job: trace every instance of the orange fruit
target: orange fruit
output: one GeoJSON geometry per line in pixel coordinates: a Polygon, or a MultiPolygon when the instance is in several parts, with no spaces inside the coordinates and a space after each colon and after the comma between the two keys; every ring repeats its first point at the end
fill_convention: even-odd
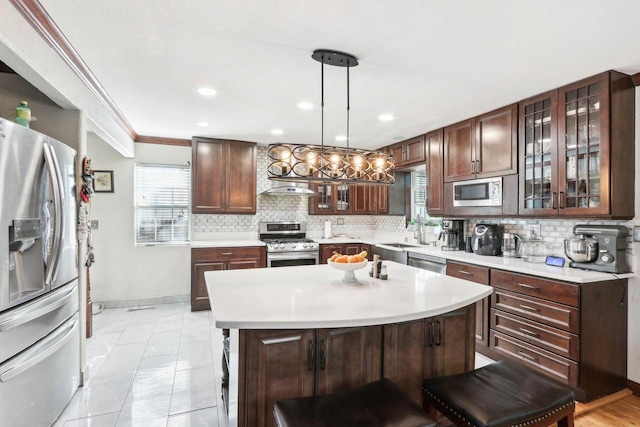
{"type": "Polygon", "coordinates": [[[334,261],[334,262],[339,263],[347,263],[348,261],[348,256],[346,255],[339,255],[334,261]]]}
{"type": "Polygon", "coordinates": [[[336,253],[334,253],[331,257],[330,259],[329,257],[329,261],[333,262],[337,259],[336,258],[340,256],[340,254],[336,253]]]}

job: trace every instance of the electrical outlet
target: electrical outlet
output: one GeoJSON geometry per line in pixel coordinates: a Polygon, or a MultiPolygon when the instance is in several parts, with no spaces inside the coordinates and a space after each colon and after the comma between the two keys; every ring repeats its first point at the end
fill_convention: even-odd
{"type": "Polygon", "coordinates": [[[527,227],[527,239],[530,240],[536,240],[541,239],[541,225],[539,224],[528,224],[527,227]]]}
{"type": "Polygon", "coordinates": [[[337,225],[344,225],[344,218],[337,218],[337,225]]]}
{"type": "Polygon", "coordinates": [[[90,222],[90,226],[91,230],[98,230],[99,228],[99,220],[91,220],[90,222]]]}

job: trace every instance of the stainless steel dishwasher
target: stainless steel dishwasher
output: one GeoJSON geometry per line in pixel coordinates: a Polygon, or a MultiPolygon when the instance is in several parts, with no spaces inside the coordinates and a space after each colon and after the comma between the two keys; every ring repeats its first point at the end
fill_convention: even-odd
{"type": "Polygon", "coordinates": [[[446,260],[445,258],[413,252],[408,252],[408,265],[416,267],[422,269],[442,274],[446,274],[446,260]]]}

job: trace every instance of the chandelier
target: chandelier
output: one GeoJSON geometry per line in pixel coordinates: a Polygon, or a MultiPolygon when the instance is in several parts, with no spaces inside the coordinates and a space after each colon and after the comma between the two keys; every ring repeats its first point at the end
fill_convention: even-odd
{"type": "Polygon", "coordinates": [[[349,115],[350,111],[349,94],[349,69],[358,65],[357,58],[350,54],[329,50],[315,50],[311,58],[321,63],[321,145],[293,144],[278,143],[268,145],[268,158],[269,164],[267,170],[268,178],[272,180],[295,182],[301,181],[313,183],[348,183],[355,184],[388,185],[394,184],[394,162],[393,155],[383,152],[358,149],[349,147],[349,115]],[[324,64],[347,68],[347,112],[346,147],[324,146],[324,64]]]}

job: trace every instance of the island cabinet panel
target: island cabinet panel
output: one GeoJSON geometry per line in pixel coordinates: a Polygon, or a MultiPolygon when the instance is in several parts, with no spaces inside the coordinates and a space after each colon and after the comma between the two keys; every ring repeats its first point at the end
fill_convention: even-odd
{"type": "Polygon", "coordinates": [[[278,400],[291,397],[313,396],[315,388],[315,378],[313,352],[310,348],[315,345],[315,330],[248,330],[246,334],[246,371],[244,387],[244,403],[239,414],[239,425],[249,427],[274,426],[273,415],[274,403],[278,400]]]}
{"type": "Polygon", "coordinates": [[[294,330],[240,330],[240,352],[243,356],[240,361],[239,406],[239,426],[248,427],[274,426],[273,409],[275,401],[286,398],[319,395],[353,388],[381,378],[381,358],[382,326],[346,328],[294,330]]]}
{"type": "Polygon", "coordinates": [[[191,311],[210,310],[210,305],[204,277],[204,273],[208,271],[259,268],[266,267],[266,247],[228,247],[224,248],[195,248],[191,249],[191,311]]]}
{"type": "MultiPolygon", "coordinates": [[[[450,261],[447,261],[447,275],[464,279],[485,285],[489,285],[490,268],[478,266],[450,261]]],[[[476,303],[476,309],[475,334],[477,346],[487,348],[489,345],[489,321],[490,297],[487,297],[476,303]]]]}
{"type": "Polygon", "coordinates": [[[381,344],[382,326],[374,326],[372,327],[362,327],[331,329],[322,329],[317,331],[316,352],[318,360],[316,362],[316,394],[327,394],[356,387],[375,380],[380,379],[381,365],[381,344]]]}
{"type": "Polygon", "coordinates": [[[407,322],[385,325],[383,335],[383,376],[392,380],[404,392],[418,404],[422,404],[422,380],[426,378],[464,372],[474,369],[475,357],[475,336],[474,332],[475,314],[475,306],[469,306],[463,309],[430,318],[407,322]]]}
{"type": "Polygon", "coordinates": [[[192,212],[207,214],[256,214],[257,153],[256,144],[251,142],[194,137],[192,141],[192,212]]]}

